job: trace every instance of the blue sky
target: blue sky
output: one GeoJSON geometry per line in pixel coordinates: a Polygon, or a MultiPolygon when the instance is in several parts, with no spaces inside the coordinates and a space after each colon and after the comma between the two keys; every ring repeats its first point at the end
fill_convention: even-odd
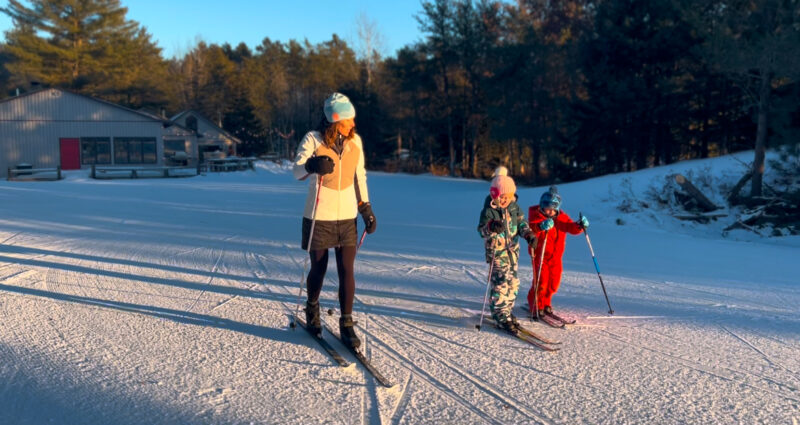
{"type": "MultiPolygon", "coordinates": [[[[199,39],[209,43],[229,43],[233,46],[243,41],[251,48],[259,44],[266,36],[275,41],[302,40],[307,39],[313,44],[328,40],[334,32],[351,44],[357,39],[356,19],[363,13],[377,25],[378,32],[384,40],[384,55],[394,55],[397,49],[422,39],[415,16],[422,11],[421,0],[349,0],[343,1],[321,0],[227,0],[219,1],[197,0],[122,0],[122,4],[128,8],[128,18],[137,21],[145,27],[162,49],[165,58],[186,52],[199,39]]],[[[4,32],[12,27],[12,21],[4,14],[0,13],[0,31],[4,32]]],[[[1,0],[4,7],[9,3],[1,0]]]]}

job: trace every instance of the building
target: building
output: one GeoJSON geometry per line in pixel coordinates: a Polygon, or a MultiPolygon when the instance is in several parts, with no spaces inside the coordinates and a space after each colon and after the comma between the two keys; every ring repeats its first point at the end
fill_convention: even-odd
{"type": "Polygon", "coordinates": [[[197,136],[197,140],[199,157],[199,161],[203,162],[209,159],[218,159],[237,155],[238,150],[236,146],[242,142],[239,139],[232,135],[197,112],[192,110],[188,110],[180,113],[171,118],[170,121],[183,127],[194,131],[197,136]]]}
{"type": "Polygon", "coordinates": [[[196,165],[200,159],[198,140],[202,137],[204,146],[210,141],[216,145],[227,146],[227,140],[234,145],[240,142],[228,135],[226,140],[216,134],[227,135],[225,131],[211,124],[207,135],[199,132],[208,120],[195,113],[191,114],[198,122],[197,130],[154,115],[129,109],[109,102],[59,89],[44,89],[5,99],[0,101],[0,177],[6,178],[7,169],[21,163],[31,164],[35,168],[51,168],[59,166],[64,170],[85,169],[93,165],[116,166],[135,166],[196,165]]]}

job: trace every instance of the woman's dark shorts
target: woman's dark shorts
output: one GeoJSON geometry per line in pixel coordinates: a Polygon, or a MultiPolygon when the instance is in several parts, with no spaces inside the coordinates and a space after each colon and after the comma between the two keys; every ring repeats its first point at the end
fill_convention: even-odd
{"type": "MultiPolygon", "coordinates": [[[[316,250],[345,246],[356,246],[357,238],[357,218],[335,221],[327,221],[317,220],[314,226],[314,231],[311,249],[316,250]]],[[[302,238],[301,245],[303,250],[308,250],[308,241],[312,223],[310,219],[304,217],[302,224],[302,238]]]]}

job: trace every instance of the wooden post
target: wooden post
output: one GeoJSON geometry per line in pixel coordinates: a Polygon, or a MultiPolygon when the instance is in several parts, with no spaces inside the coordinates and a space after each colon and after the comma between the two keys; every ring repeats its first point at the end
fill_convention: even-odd
{"type": "Polygon", "coordinates": [[[699,206],[705,211],[713,211],[721,208],[717,206],[702,193],[684,176],[680,174],[676,174],[674,177],[675,180],[681,187],[685,191],[693,198],[697,201],[699,206]]]}
{"type": "Polygon", "coordinates": [[[12,179],[12,168],[10,167],[8,167],[7,181],[11,181],[12,179]]]}

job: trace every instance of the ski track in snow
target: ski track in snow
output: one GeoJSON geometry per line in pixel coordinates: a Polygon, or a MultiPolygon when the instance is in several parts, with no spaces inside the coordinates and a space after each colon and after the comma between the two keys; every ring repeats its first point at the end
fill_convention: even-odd
{"type": "MultiPolygon", "coordinates": [[[[645,243],[649,224],[624,233],[610,220],[619,213],[595,199],[612,177],[562,186],[570,209],[593,211],[593,242],[602,259],[603,276],[617,315],[603,317],[606,307],[586,247],[573,238],[568,243],[558,307],[580,322],[564,331],[530,323],[529,329],[562,342],[559,353],[547,353],[495,330],[474,330],[487,280],[482,248],[473,223],[489,183],[370,173],[370,193],[381,221],[378,233],[369,236],[357,256],[355,314],[368,358],[396,386],[385,389],[329,334],[325,336],[353,365],[342,369],[307,334],[288,328],[297,308],[299,280],[307,254],[297,247],[305,188],[284,171],[269,173],[231,173],[176,180],[92,181],[71,173],[65,181],[38,184],[36,195],[20,192],[13,208],[0,206],[0,423],[36,424],[52,422],[98,424],[336,423],[385,424],[450,423],[527,424],[702,423],[796,423],[800,417],[800,296],[792,285],[800,269],[784,259],[795,258],[799,248],[760,244],[761,250],[728,240],[692,239],[683,226],[664,217],[655,236],[671,255],[687,254],[676,261],[675,275],[659,269],[645,243]],[[715,272],[721,278],[695,277],[686,271],[704,272],[703,253],[719,251],[732,258],[715,272]],[[785,261],[753,277],[745,264],[785,261]],[[448,226],[416,226],[429,217],[452,217],[448,226]],[[638,247],[622,255],[608,247],[626,245],[638,247]],[[466,210],[467,219],[450,213],[466,210]],[[638,272],[634,278],[618,270],[638,272]]],[[[337,316],[324,314],[328,307],[338,311],[335,262],[333,252],[322,293],[323,320],[338,329],[337,316]]],[[[524,303],[532,271],[524,251],[520,260],[520,302],[524,303]]],[[[537,199],[541,189],[520,188],[520,199],[537,199]]],[[[0,182],[2,191],[16,182],[0,182]]]]}
{"type": "Polygon", "coordinates": [[[700,362],[687,359],[685,354],[679,352],[674,354],[658,348],[654,348],[642,343],[638,343],[612,332],[606,330],[603,333],[615,340],[623,342],[631,347],[635,347],[641,349],[651,352],[678,364],[696,371],[729,381],[752,387],[757,390],[772,394],[796,402],[800,402],[800,394],[795,386],[777,381],[771,378],[736,368],[724,367],[720,367],[704,364],[700,362]],[[789,394],[769,388],[755,385],[740,375],[748,375],[759,380],[766,381],[793,392],[795,394],[789,394]]]}
{"type": "MultiPolygon", "coordinates": [[[[362,402],[362,409],[361,424],[370,424],[380,423],[379,416],[376,412],[370,412],[370,407],[376,405],[375,400],[370,400],[370,396],[374,396],[374,391],[368,391],[368,388],[375,388],[375,385],[371,377],[366,372],[365,374],[368,384],[364,386],[361,394],[362,402]]],[[[463,370],[452,364],[448,363],[447,366],[469,381],[483,390],[486,390],[500,401],[506,400],[505,396],[499,394],[496,389],[489,389],[481,384],[480,381],[463,370]]],[[[426,372],[425,376],[428,376],[427,382],[437,389],[444,392],[448,396],[453,397],[453,392],[440,390],[445,380],[426,372]]],[[[364,339],[368,338],[375,344],[385,347],[391,346],[373,332],[363,331],[364,339]]],[[[401,403],[408,404],[407,400],[410,393],[408,386],[411,382],[409,377],[404,388],[404,392],[397,404],[398,408],[401,403]]],[[[409,340],[405,339],[403,346],[411,345],[417,348],[421,352],[438,359],[444,361],[441,357],[437,357],[409,340]]],[[[336,283],[330,276],[330,271],[325,277],[328,288],[335,287],[336,283]]],[[[355,302],[368,310],[368,306],[357,294],[355,302]]],[[[291,253],[289,255],[295,265],[299,263],[291,253]]],[[[524,412],[524,408],[517,404],[516,409],[524,412]]],[[[392,322],[403,322],[400,319],[386,320],[392,322]]],[[[384,331],[388,328],[384,325],[379,325],[384,331]]],[[[436,269],[432,268],[420,267],[419,270],[430,269],[436,269]]],[[[407,274],[407,271],[401,268],[399,271],[407,274]]],[[[470,406],[471,410],[478,411],[474,406],[470,406]]],[[[398,411],[390,416],[395,417],[398,411]]],[[[373,318],[372,322],[375,323],[376,319],[373,318]]],[[[488,420],[491,418],[485,417],[483,418],[488,420]]],[[[395,342],[394,346],[398,346],[395,342]]]]}
{"type": "MultiPolygon", "coordinates": [[[[364,371],[365,380],[365,384],[361,386],[360,397],[360,413],[359,417],[361,425],[381,425],[381,420],[377,395],[377,386],[369,373],[364,371]]],[[[262,261],[253,254],[261,268],[261,272],[266,272],[266,267],[262,261]]],[[[282,303],[284,308],[291,314],[295,314],[298,309],[290,310],[286,303],[282,303]]],[[[299,263],[292,254],[288,254],[294,264],[299,263]]],[[[350,367],[356,366],[357,361],[353,360],[350,367]]],[[[290,296],[290,288],[284,288],[290,296]]],[[[265,276],[260,274],[256,273],[260,277],[265,276]]],[[[323,315],[322,319],[325,319],[323,315]]]]}
{"type": "MultiPolygon", "coordinates": [[[[473,374],[464,368],[457,365],[449,360],[440,352],[432,348],[434,345],[424,346],[416,341],[410,341],[408,338],[406,341],[411,345],[415,346],[418,351],[434,358],[439,362],[444,365],[454,373],[470,383],[488,395],[496,398],[497,402],[506,403],[522,414],[529,420],[540,420],[546,423],[550,423],[549,419],[545,418],[542,413],[533,411],[517,400],[511,395],[506,393],[473,374]]],[[[397,322],[404,322],[398,319],[397,322]]],[[[521,342],[520,345],[525,345],[521,342]]]]}
{"type": "MultiPolygon", "coordinates": [[[[786,387],[792,390],[792,391],[800,393],[800,375],[795,371],[784,366],[779,362],[749,341],[745,338],[734,332],[722,325],[719,326],[727,332],[747,346],[751,348],[756,352],[761,355],[768,364],[776,368],[778,368],[790,373],[794,378],[798,380],[798,384],[794,386],[773,381],[775,384],[786,387]]],[[[763,377],[766,381],[770,378],[763,377]]]]}
{"type": "MultiPolygon", "coordinates": [[[[220,262],[224,253],[220,251],[212,268],[211,269],[211,275],[217,272],[220,262]]],[[[187,309],[187,311],[191,312],[199,300],[205,292],[204,288],[198,295],[197,297],[187,309]]],[[[206,282],[206,286],[210,285],[213,282],[214,278],[213,276],[208,278],[210,279],[206,282]]]]}
{"type": "MultiPolygon", "coordinates": [[[[382,423],[379,409],[379,402],[377,396],[377,386],[370,375],[364,371],[365,384],[361,386],[360,396],[360,411],[359,420],[362,425],[379,425],[382,423]]],[[[258,278],[263,278],[268,275],[266,266],[258,255],[250,252],[250,257],[254,258],[260,270],[253,270],[254,275],[258,278]]],[[[295,314],[295,310],[290,309],[287,303],[280,303],[290,316],[295,314]]],[[[357,361],[351,359],[351,364],[350,368],[356,367],[357,361]]],[[[290,254],[293,264],[297,264],[297,260],[290,254]]],[[[291,295],[289,287],[284,288],[288,295],[291,295]]],[[[265,287],[265,290],[272,292],[272,291],[265,287]]],[[[324,315],[326,313],[320,312],[324,315]]]]}

